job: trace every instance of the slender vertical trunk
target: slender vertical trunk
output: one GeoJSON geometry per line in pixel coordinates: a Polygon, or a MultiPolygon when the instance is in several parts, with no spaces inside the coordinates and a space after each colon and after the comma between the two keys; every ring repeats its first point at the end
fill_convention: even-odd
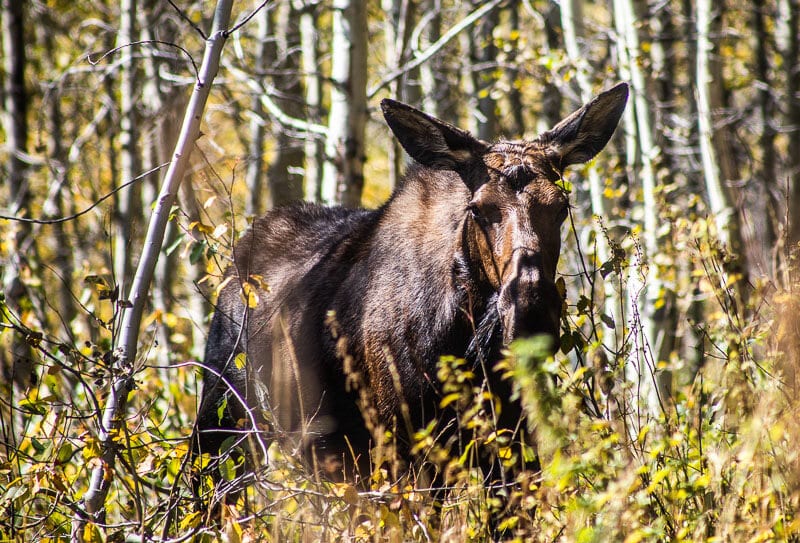
{"type": "MultiPolygon", "coordinates": [[[[317,0],[294,0],[294,6],[299,15],[299,27],[301,46],[301,59],[305,92],[306,118],[310,123],[321,124],[321,90],[317,44],[319,34],[315,24],[318,5],[317,0]]],[[[309,131],[305,133],[304,146],[304,199],[311,201],[320,201],[321,197],[322,165],[322,146],[317,135],[309,131]]]]}
{"type": "MultiPolygon", "coordinates": [[[[143,48],[142,53],[141,69],[144,74],[139,110],[143,112],[141,122],[141,169],[147,171],[169,161],[169,150],[175,147],[179,119],[175,114],[176,100],[170,98],[163,90],[164,84],[159,75],[159,61],[153,48],[143,48]]],[[[167,383],[170,376],[167,366],[172,362],[174,350],[171,339],[172,333],[167,316],[174,312],[173,288],[176,278],[177,256],[174,252],[170,254],[162,253],[156,265],[153,281],[152,309],[162,315],[162,320],[156,323],[156,339],[158,346],[155,352],[159,360],[161,381],[167,383]]],[[[145,5],[140,6],[137,16],[142,41],[146,41],[154,38],[152,31],[156,23],[153,17],[156,0],[142,0],[145,5]]],[[[149,209],[158,196],[158,183],[161,172],[156,171],[143,180],[141,200],[144,209],[149,209]]],[[[170,220],[165,236],[165,246],[169,247],[179,233],[174,222],[170,220]]]]}
{"type": "MultiPolygon", "coordinates": [[[[466,123],[467,130],[473,134],[477,135],[480,127],[480,122],[477,112],[477,98],[478,90],[476,86],[476,80],[474,76],[474,66],[472,65],[471,56],[468,56],[467,61],[462,63],[459,78],[461,84],[458,86],[462,89],[463,95],[463,100],[467,114],[466,123]]],[[[472,37],[470,32],[464,32],[459,35],[459,44],[462,54],[469,52],[472,47],[472,37]]]]}
{"type": "Polygon", "coordinates": [[[772,248],[776,246],[779,220],[782,205],[776,167],[779,162],[775,145],[776,131],[774,127],[775,108],[769,58],[770,54],[768,44],[772,42],[766,23],[767,19],[766,13],[769,8],[765,0],[755,0],[752,7],[753,27],[754,33],[755,73],[758,80],[758,103],[760,127],[758,145],[761,155],[756,174],[758,183],[751,190],[755,207],[753,215],[748,222],[754,230],[755,243],[751,244],[751,262],[756,262],[770,276],[774,270],[772,266],[773,260],[772,248]]]}
{"type": "MultiPolygon", "coordinates": [[[[495,139],[498,133],[496,106],[496,102],[492,95],[495,79],[494,74],[496,65],[497,51],[493,36],[493,29],[498,26],[500,9],[495,9],[483,17],[470,31],[469,48],[470,65],[473,91],[475,93],[477,109],[473,113],[477,120],[476,137],[488,141],[495,139]]],[[[477,8],[480,2],[476,0],[471,3],[472,9],[477,8]]]]}
{"type": "Polygon", "coordinates": [[[367,25],[365,0],[334,0],[333,4],[331,89],[328,136],[325,147],[325,160],[322,187],[322,200],[327,203],[342,203],[349,206],[358,206],[363,189],[364,133],[366,121],[366,73],[367,25]]]}
{"type": "MultiPolygon", "coordinates": [[[[437,56],[420,65],[420,76],[422,99],[424,110],[434,116],[442,116],[440,101],[446,97],[447,86],[444,80],[443,67],[437,56]]],[[[442,0],[426,0],[423,9],[425,16],[429,18],[425,33],[425,45],[430,45],[440,39],[441,35],[442,18],[441,14],[442,8],[442,0]]]]}
{"type": "MultiPolygon", "coordinates": [[[[247,194],[245,201],[245,213],[249,216],[258,216],[262,214],[264,197],[263,190],[264,171],[265,113],[258,93],[254,93],[251,99],[251,117],[249,125],[250,139],[246,177],[247,194]]],[[[270,10],[265,7],[255,16],[256,34],[256,50],[253,69],[255,78],[263,83],[268,66],[271,48],[269,39],[270,17],[270,10]]],[[[264,86],[259,84],[259,88],[264,86]]]]}
{"type": "MultiPolygon", "coordinates": [[[[27,154],[28,129],[27,118],[30,100],[25,84],[26,57],[25,52],[25,3],[14,0],[2,0],[2,40],[4,71],[4,113],[2,117],[9,157],[3,168],[8,198],[6,203],[8,215],[28,216],[31,196],[26,177],[26,166],[22,158],[27,154]]],[[[9,225],[9,245],[6,249],[8,256],[2,274],[2,286],[5,302],[10,310],[19,316],[22,301],[28,294],[19,274],[27,264],[26,253],[32,241],[30,226],[24,223],[14,222],[9,225]]],[[[20,334],[5,334],[0,349],[2,349],[2,392],[11,396],[6,405],[15,406],[27,387],[34,382],[34,368],[30,349],[20,334]]],[[[20,434],[18,426],[21,422],[20,411],[16,410],[12,413],[1,412],[4,423],[1,428],[4,443],[15,450],[20,434]]],[[[6,320],[3,313],[0,318],[6,320]]]]}
{"type": "MultiPolygon", "coordinates": [[[[681,5],[681,14],[683,23],[681,27],[682,32],[687,38],[685,56],[687,73],[697,75],[697,53],[696,20],[693,0],[682,0],[681,5]]],[[[689,361],[691,380],[705,363],[704,348],[704,339],[697,327],[689,325],[689,335],[685,336],[680,353],[681,359],[689,361]]],[[[695,278],[693,282],[691,301],[686,311],[687,315],[686,322],[702,323],[704,310],[700,295],[701,289],[701,282],[695,278]]],[[[687,189],[694,194],[703,194],[705,190],[702,169],[692,169],[686,172],[687,180],[687,189]]],[[[691,162],[701,164],[699,140],[699,129],[696,122],[687,127],[688,133],[687,141],[690,148],[696,150],[691,157],[691,162]]],[[[698,119],[697,99],[688,99],[683,114],[689,119],[698,119]]],[[[682,269],[687,273],[692,273],[692,267],[690,262],[682,262],[682,269]]],[[[692,206],[691,212],[696,212],[696,206],[692,206]]]]}
{"type": "MultiPolygon", "coordinates": [[[[397,51],[398,35],[402,30],[398,28],[402,5],[408,0],[381,0],[381,8],[387,16],[384,25],[384,48],[385,64],[389,70],[397,69],[402,64],[402,51],[397,51]]],[[[403,155],[396,140],[392,137],[387,150],[388,174],[390,187],[396,186],[402,169],[401,160],[403,155]]],[[[404,77],[400,77],[391,82],[387,88],[389,94],[392,98],[399,99],[399,94],[398,90],[404,77]]]]}
{"type": "MultiPolygon", "coordinates": [[[[45,94],[50,97],[46,101],[47,153],[54,179],[48,195],[48,204],[43,207],[44,214],[53,217],[63,217],[69,215],[67,201],[71,201],[72,192],[67,181],[67,160],[66,151],[62,143],[66,136],[63,132],[63,121],[61,91],[59,83],[51,83],[45,94]]],[[[71,324],[77,315],[77,310],[72,291],[74,268],[74,254],[69,232],[71,226],[62,222],[57,222],[51,226],[53,234],[54,265],[60,277],[58,293],[57,317],[65,327],[68,333],[71,333],[71,324]]],[[[47,21],[48,25],[43,25],[37,28],[38,38],[43,45],[46,52],[47,69],[53,73],[59,68],[56,64],[56,47],[50,25],[51,21],[47,21]]]]}
{"type": "Polygon", "coordinates": [[[789,183],[791,189],[790,208],[787,213],[790,218],[788,242],[794,248],[800,241],[800,23],[800,0],[783,0],[780,2],[781,14],[779,20],[784,22],[781,28],[780,37],[786,84],[787,110],[784,124],[791,128],[788,137],[787,164],[789,183]]]}
{"type": "MultiPolygon", "coordinates": [[[[541,133],[556,125],[561,120],[562,98],[561,92],[552,77],[548,77],[544,84],[542,92],[541,113],[538,117],[537,127],[537,133],[541,133]]],[[[560,39],[558,29],[561,18],[561,12],[558,3],[550,2],[544,15],[545,37],[545,49],[547,53],[560,50],[564,47],[560,39]]],[[[578,46],[574,42],[571,46],[574,53],[578,46]]],[[[572,42],[577,41],[577,36],[571,35],[572,42]]],[[[576,62],[576,57],[570,57],[572,61],[576,62]]]]}
{"type": "Polygon", "coordinates": [[[714,128],[712,113],[715,107],[721,106],[722,99],[719,93],[722,91],[721,70],[713,64],[714,45],[712,41],[713,29],[718,28],[719,17],[714,15],[711,0],[698,0],[696,20],[697,40],[696,85],[699,141],[709,209],[714,221],[719,239],[732,255],[741,258],[741,241],[737,214],[732,204],[733,200],[728,183],[735,180],[732,151],[726,148],[725,156],[718,156],[721,136],[714,128]]]}
{"type": "MultiPolygon", "coordinates": [[[[384,45],[386,61],[386,66],[391,70],[397,69],[405,62],[407,49],[414,15],[414,7],[413,0],[382,0],[381,4],[384,11],[389,15],[384,26],[384,45]]],[[[397,141],[392,139],[388,149],[389,183],[392,188],[396,185],[403,168],[404,154],[397,141]]],[[[405,74],[389,83],[388,87],[389,97],[414,103],[414,99],[409,99],[407,83],[409,79],[414,79],[413,74],[405,74]]]]}
{"type": "MultiPolygon", "coordinates": [[[[141,167],[138,145],[138,123],[136,107],[137,73],[138,64],[134,49],[127,46],[136,40],[135,28],[137,0],[120,0],[120,28],[118,34],[117,47],[121,47],[120,82],[120,129],[119,133],[120,155],[118,186],[127,183],[139,174],[141,167]]],[[[114,250],[114,270],[117,284],[123,285],[123,292],[131,278],[131,246],[134,227],[140,216],[140,184],[135,183],[120,190],[116,196],[115,239],[114,250]]]]}
{"type": "MultiPolygon", "coordinates": [[[[507,130],[508,133],[517,137],[522,137],[526,129],[523,113],[524,107],[521,89],[521,75],[519,70],[513,68],[505,71],[509,80],[508,85],[509,89],[508,94],[508,107],[511,114],[512,124],[507,130]]],[[[513,1],[508,7],[510,19],[510,27],[511,35],[509,39],[511,52],[507,61],[516,66],[519,62],[518,56],[519,48],[520,19],[519,15],[520,1],[513,1]]]]}
{"type": "MultiPolygon", "coordinates": [[[[274,29],[275,47],[271,49],[273,63],[278,75],[273,78],[273,86],[280,92],[275,101],[282,111],[295,119],[303,115],[302,102],[297,98],[302,95],[297,57],[295,51],[300,39],[297,27],[294,22],[297,18],[297,14],[292,5],[287,2],[277,4],[275,9],[269,12],[274,19],[270,26],[274,29]]],[[[272,207],[303,199],[303,176],[299,174],[304,164],[304,147],[302,141],[288,133],[286,129],[279,127],[274,135],[275,147],[267,175],[269,190],[269,203],[272,207]]]]}
{"type": "MultiPolygon", "coordinates": [[[[560,4],[561,23],[563,31],[564,46],[568,57],[575,67],[581,102],[589,101],[594,93],[589,72],[591,68],[586,61],[581,45],[584,39],[583,18],[581,11],[581,3],[577,0],[566,0],[560,4]]],[[[622,292],[618,292],[613,283],[597,272],[603,264],[610,261],[613,255],[605,231],[597,228],[595,238],[595,250],[593,266],[595,272],[591,280],[597,282],[594,290],[602,297],[599,306],[620,327],[624,321],[623,317],[622,292]]],[[[590,165],[587,172],[592,215],[600,221],[606,218],[605,186],[596,167],[590,165]]],[[[623,348],[622,337],[599,324],[595,332],[609,354],[608,358],[615,360],[623,348]]],[[[630,106],[625,111],[626,136],[630,136],[630,106]]]]}
{"type": "Polygon", "coordinates": [[[674,105],[674,82],[677,78],[677,69],[672,37],[676,31],[672,20],[671,7],[669,3],[663,3],[658,6],[658,11],[652,14],[649,20],[650,35],[649,36],[652,73],[650,80],[650,86],[652,94],[655,98],[655,105],[653,109],[655,128],[656,143],[662,150],[659,160],[661,167],[670,170],[672,163],[672,155],[671,142],[666,135],[671,124],[670,118],[674,105]]]}
{"type": "Polygon", "coordinates": [[[638,315],[642,333],[629,359],[628,377],[640,386],[639,400],[650,415],[657,416],[660,411],[663,399],[669,392],[670,375],[665,372],[657,372],[658,363],[668,357],[670,349],[661,349],[665,345],[671,348],[673,339],[666,334],[674,334],[675,323],[670,321],[672,302],[663,283],[655,260],[660,248],[658,232],[659,205],[656,199],[656,180],[654,162],[658,152],[654,139],[652,125],[653,114],[651,110],[646,80],[641,67],[644,63],[640,45],[635,7],[632,0],[614,0],[615,27],[620,38],[619,48],[620,64],[624,66],[632,86],[632,99],[627,107],[633,114],[635,128],[633,145],[641,165],[638,177],[642,187],[643,199],[643,216],[642,235],[644,252],[642,266],[632,270],[629,280],[629,298],[633,315],[638,315]]]}

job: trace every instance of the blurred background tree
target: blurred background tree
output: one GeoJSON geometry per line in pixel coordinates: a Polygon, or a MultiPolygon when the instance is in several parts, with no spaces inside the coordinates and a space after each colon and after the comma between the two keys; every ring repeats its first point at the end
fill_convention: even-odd
{"type": "MultiPolygon", "coordinates": [[[[569,309],[561,356],[575,367],[595,361],[624,388],[623,401],[597,415],[633,418],[632,435],[656,421],[712,366],[738,352],[767,352],[770,295],[792,290],[800,232],[800,8],[797,0],[720,1],[659,0],[454,2],[450,0],[278,0],[235,2],[234,19],[240,24],[227,45],[189,174],[182,187],[156,274],[139,357],[147,376],[140,385],[154,438],[179,441],[191,429],[197,383],[193,367],[180,365],[202,357],[207,319],[233,243],[256,215],[296,200],[376,208],[389,197],[408,161],[380,118],[378,103],[384,96],[401,99],[488,139],[534,137],[596,93],[623,79],[631,85],[631,97],[622,128],[600,158],[567,176],[574,208],[559,273],[566,280],[569,309]]],[[[3,290],[0,359],[1,467],[10,471],[4,489],[47,455],[63,455],[67,496],[78,496],[91,454],[82,459],[76,451],[91,446],[92,420],[107,383],[107,361],[116,344],[118,314],[142,246],[145,229],[195,76],[213,6],[204,1],[104,0],[93,2],[3,0],[0,151],[0,260],[3,290]]],[[[23,525],[15,499],[6,499],[9,538],[23,525]]],[[[28,506],[25,515],[43,514],[48,501],[28,506]]],[[[145,523],[147,503],[141,503],[138,522],[145,523]]]]}

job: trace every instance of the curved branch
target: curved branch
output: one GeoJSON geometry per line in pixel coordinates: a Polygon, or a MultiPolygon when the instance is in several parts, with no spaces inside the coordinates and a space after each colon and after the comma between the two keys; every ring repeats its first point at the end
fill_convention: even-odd
{"type": "Polygon", "coordinates": [[[453,27],[438,40],[413,59],[388,74],[375,85],[368,90],[367,97],[369,100],[382,89],[389,84],[406,73],[416,68],[428,60],[460,33],[473,24],[500,4],[504,0],[492,0],[478,8],[453,27]]]}
{"type": "Polygon", "coordinates": [[[227,28],[232,10],[232,0],[219,0],[216,7],[212,32],[207,41],[198,79],[187,107],[180,134],[156,204],[151,217],[142,254],[127,301],[121,305],[122,317],[118,347],[115,351],[113,382],[103,412],[98,434],[99,440],[102,444],[102,459],[92,470],[89,487],[82,501],[87,514],[77,514],[73,520],[72,541],[81,541],[87,521],[99,522],[103,520],[105,500],[111,483],[116,456],[117,436],[123,423],[127,397],[133,386],[133,376],[140,326],[148,291],[162,244],[169,215],[182,179],[188,166],[191,153],[200,132],[200,123],[213,81],[218,71],[221,53],[228,36],[227,28]]]}

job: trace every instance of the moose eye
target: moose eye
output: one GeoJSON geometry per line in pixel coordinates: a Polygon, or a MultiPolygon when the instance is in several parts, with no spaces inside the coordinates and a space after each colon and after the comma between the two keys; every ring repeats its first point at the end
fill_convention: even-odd
{"type": "Polygon", "coordinates": [[[482,225],[488,225],[488,224],[500,222],[501,218],[501,213],[499,208],[494,205],[489,205],[479,206],[474,203],[470,203],[467,208],[468,211],[472,219],[482,225]]]}
{"type": "Polygon", "coordinates": [[[482,217],[479,209],[477,205],[473,203],[472,203],[468,205],[467,209],[472,219],[478,221],[482,220],[482,217]]]}

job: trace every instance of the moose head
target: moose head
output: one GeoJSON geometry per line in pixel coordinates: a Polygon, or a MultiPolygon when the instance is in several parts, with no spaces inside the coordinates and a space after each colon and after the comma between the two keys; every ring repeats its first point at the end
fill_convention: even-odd
{"type": "Polygon", "coordinates": [[[560,227],[569,214],[568,195],[556,183],[569,165],[586,162],[594,157],[609,141],[624,110],[628,94],[628,85],[622,83],[599,95],[534,140],[488,143],[474,138],[467,132],[399,102],[384,99],[382,106],[386,121],[408,154],[421,164],[430,168],[457,172],[470,194],[464,204],[463,255],[459,253],[478,274],[480,282],[495,293],[504,344],[515,338],[543,334],[553,338],[552,346],[557,345],[562,299],[556,288],[555,277],[561,238],[560,227]]]}

